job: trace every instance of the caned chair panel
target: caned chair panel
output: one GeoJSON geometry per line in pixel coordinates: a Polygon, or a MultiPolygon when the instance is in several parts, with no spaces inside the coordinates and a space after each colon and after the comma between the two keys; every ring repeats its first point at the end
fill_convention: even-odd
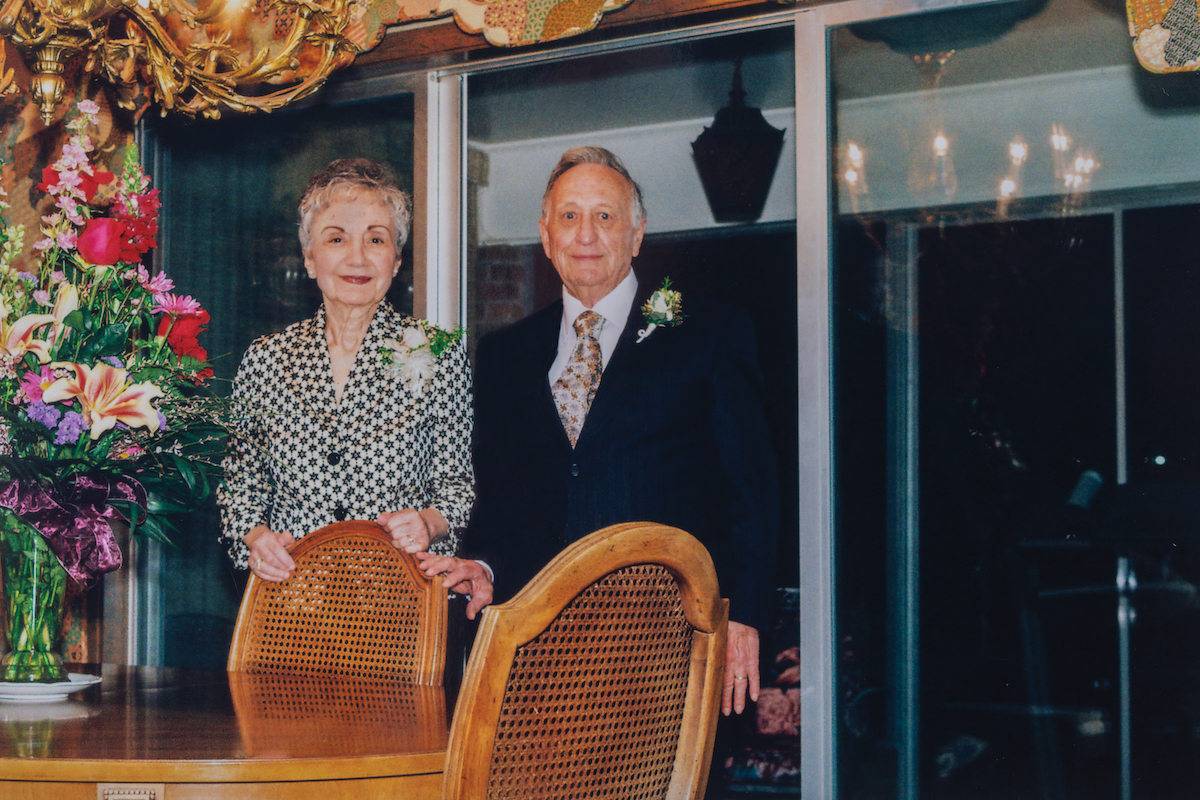
{"type": "Polygon", "coordinates": [[[231,672],[320,676],[352,676],[393,679],[425,685],[441,686],[445,657],[447,598],[439,579],[427,579],[411,556],[394,548],[387,533],[374,522],[350,521],[333,524],[305,536],[289,551],[297,567],[289,578],[279,584],[250,576],[235,627],[227,668],[231,672]]]}
{"type": "Polygon", "coordinates": [[[678,529],[641,522],[608,527],[570,545],[508,603],[487,608],[474,646],[452,724],[443,789],[445,800],[608,798],[627,800],[700,797],[706,783],[720,698],[727,630],[727,602],[720,598],[710,555],[695,538],[678,529]]]}

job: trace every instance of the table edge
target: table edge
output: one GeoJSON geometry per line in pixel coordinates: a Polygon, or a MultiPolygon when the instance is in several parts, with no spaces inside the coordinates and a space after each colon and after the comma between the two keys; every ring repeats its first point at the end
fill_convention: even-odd
{"type": "Polygon", "coordinates": [[[177,761],[152,759],[128,760],[28,758],[0,758],[0,781],[115,782],[188,783],[275,782],[301,782],[369,778],[386,778],[442,773],[445,765],[446,750],[426,752],[354,757],[253,759],[177,761]]]}

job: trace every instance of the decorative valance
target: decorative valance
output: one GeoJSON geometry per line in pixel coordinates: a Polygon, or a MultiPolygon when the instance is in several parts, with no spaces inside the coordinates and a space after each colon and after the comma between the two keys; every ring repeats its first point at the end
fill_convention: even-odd
{"type": "Polygon", "coordinates": [[[587,32],[595,28],[604,14],[627,6],[633,0],[369,0],[363,19],[363,49],[368,49],[379,41],[388,25],[452,15],[460,29],[471,34],[482,34],[491,45],[510,47],[547,42],[587,32]]]}
{"type": "Polygon", "coordinates": [[[1200,69],[1200,18],[1196,0],[1127,0],[1126,5],[1130,31],[1134,38],[1134,49],[1139,62],[1145,68],[1154,73],[1190,72],[1200,69]]]}

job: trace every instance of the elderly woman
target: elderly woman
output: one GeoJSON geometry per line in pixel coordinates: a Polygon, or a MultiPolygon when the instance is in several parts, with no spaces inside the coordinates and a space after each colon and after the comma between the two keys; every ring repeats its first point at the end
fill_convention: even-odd
{"type": "Polygon", "coordinates": [[[251,410],[247,434],[234,440],[225,463],[227,476],[218,498],[222,513],[222,532],[235,563],[266,580],[281,581],[295,568],[287,548],[309,532],[342,519],[375,519],[389,531],[395,546],[409,553],[453,554],[474,498],[470,460],[471,412],[470,380],[462,342],[448,344],[420,321],[398,312],[384,298],[401,262],[400,251],[409,231],[409,202],[388,167],[363,159],[336,160],[311,179],[300,201],[300,237],[306,270],[322,292],[324,302],[314,317],[255,341],[241,360],[233,394],[251,410]]]}

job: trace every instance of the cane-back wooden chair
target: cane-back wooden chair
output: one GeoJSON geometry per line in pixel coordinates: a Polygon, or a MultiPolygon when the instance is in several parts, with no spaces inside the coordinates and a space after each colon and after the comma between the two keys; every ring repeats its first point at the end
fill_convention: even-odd
{"type": "Polygon", "coordinates": [[[441,686],[445,660],[447,597],[439,578],[428,579],[419,569],[413,557],[394,548],[387,533],[375,522],[349,521],[331,524],[302,538],[290,551],[296,566],[290,577],[279,584],[250,576],[236,623],[227,666],[230,672],[395,679],[418,684],[441,686]]]}
{"type": "Polygon", "coordinates": [[[727,633],[728,602],[720,598],[711,556],[694,537],[678,529],[644,522],[607,527],[570,545],[509,602],[485,610],[454,713],[443,785],[443,800],[532,800],[580,797],[621,800],[701,798],[707,778],[719,706],[727,633]]]}

